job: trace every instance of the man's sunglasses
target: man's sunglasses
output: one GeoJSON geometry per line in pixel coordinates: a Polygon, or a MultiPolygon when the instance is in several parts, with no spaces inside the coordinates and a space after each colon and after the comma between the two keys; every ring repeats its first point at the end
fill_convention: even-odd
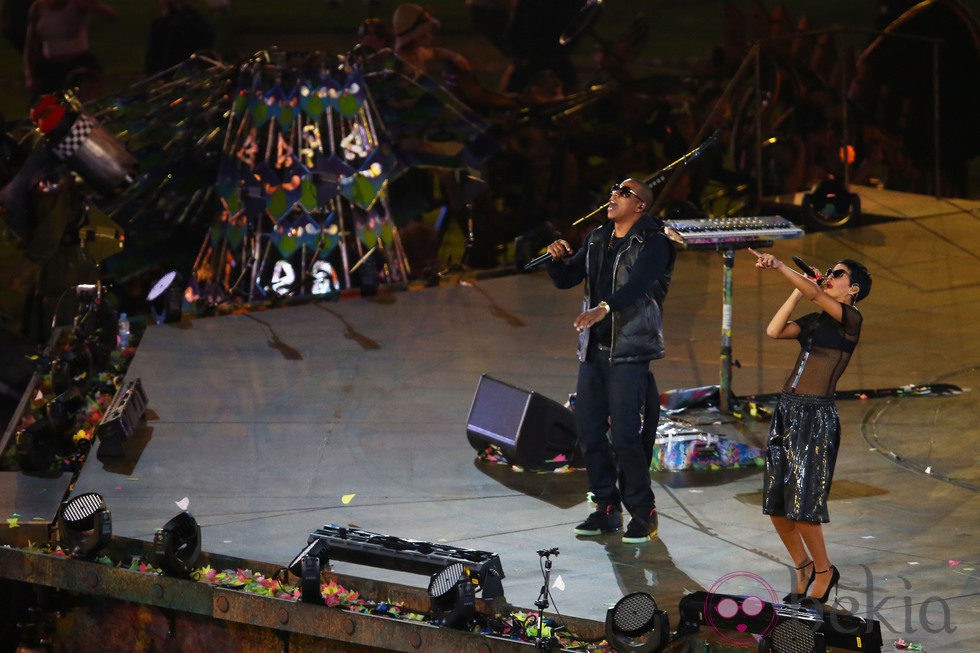
{"type": "Polygon", "coordinates": [[[838,268],[838,269],[831,268],[827,270],[825,274],[825,278],[833,277],[834,278],[840,278],[844,276],[849,274],[847,270],[838,268]]]}
{"type": "Polygon", "coordinates": [[[613,184],[610,189],[610,194],[617,193],[626,200],[631,197],[635,197],[639,200],[642,201],[634,190],[628,186],[621,184],[613,184]]]}

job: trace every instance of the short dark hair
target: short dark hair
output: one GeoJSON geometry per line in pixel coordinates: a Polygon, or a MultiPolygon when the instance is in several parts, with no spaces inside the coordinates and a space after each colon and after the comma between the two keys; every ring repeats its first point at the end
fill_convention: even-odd
{"type": "Polygon", "coordinates": [[[846,266],[850,272],[850,279],[853,284],[859,286],[859,291],[854,299],[854,304],[868,296],[871,290],[872,283],[872,279],[866,267],[856,260],[845,258],[837,262],[846,266]]]}
{"type": "Polygon", "coordinates": [[[638,188],[638,192],[634,192],[638,200],[643,203],[643,213],[649,213],[653,203],[653,192],[649,185],[640,180],[633,177],[628,177],[623,181],[636,181],[638,188]]]}

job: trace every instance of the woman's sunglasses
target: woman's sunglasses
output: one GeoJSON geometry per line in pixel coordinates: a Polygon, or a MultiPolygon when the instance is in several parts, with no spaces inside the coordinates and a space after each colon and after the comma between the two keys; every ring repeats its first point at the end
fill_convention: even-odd
{"type": "Polygon", "coordinates": [[[847,270],[838,268],[836,269],[832,268],[827,270],[825,274],[825,278],[833,277],[834,278],[840,278],[844,276],[849,274],[847,270]]]}

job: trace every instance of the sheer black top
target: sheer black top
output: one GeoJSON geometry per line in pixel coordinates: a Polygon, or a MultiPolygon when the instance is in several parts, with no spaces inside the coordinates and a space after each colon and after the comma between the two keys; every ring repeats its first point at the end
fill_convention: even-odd
{"type": "Polygon", "coordinates": [[[825,312],[811,313],[793,321],[801,328],[797,339],[800,343],[801,349],[796,364],[783,387],[783,391],[798,394],[829,396],[834,394],[838,380],[846,368],[860,336],[863,315],[854,307],[842,303],[842,321],[838,322],[825,312]]]}

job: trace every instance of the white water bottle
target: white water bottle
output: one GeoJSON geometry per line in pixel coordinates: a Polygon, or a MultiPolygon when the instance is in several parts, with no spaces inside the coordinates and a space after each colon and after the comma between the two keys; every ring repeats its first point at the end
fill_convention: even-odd
{"type": "Polygon", "coordinates": [[[128,346],[130,338],[130,323],[126,312],[124,312],[119,314],[117,343],[120,348],[128,346]]]}

